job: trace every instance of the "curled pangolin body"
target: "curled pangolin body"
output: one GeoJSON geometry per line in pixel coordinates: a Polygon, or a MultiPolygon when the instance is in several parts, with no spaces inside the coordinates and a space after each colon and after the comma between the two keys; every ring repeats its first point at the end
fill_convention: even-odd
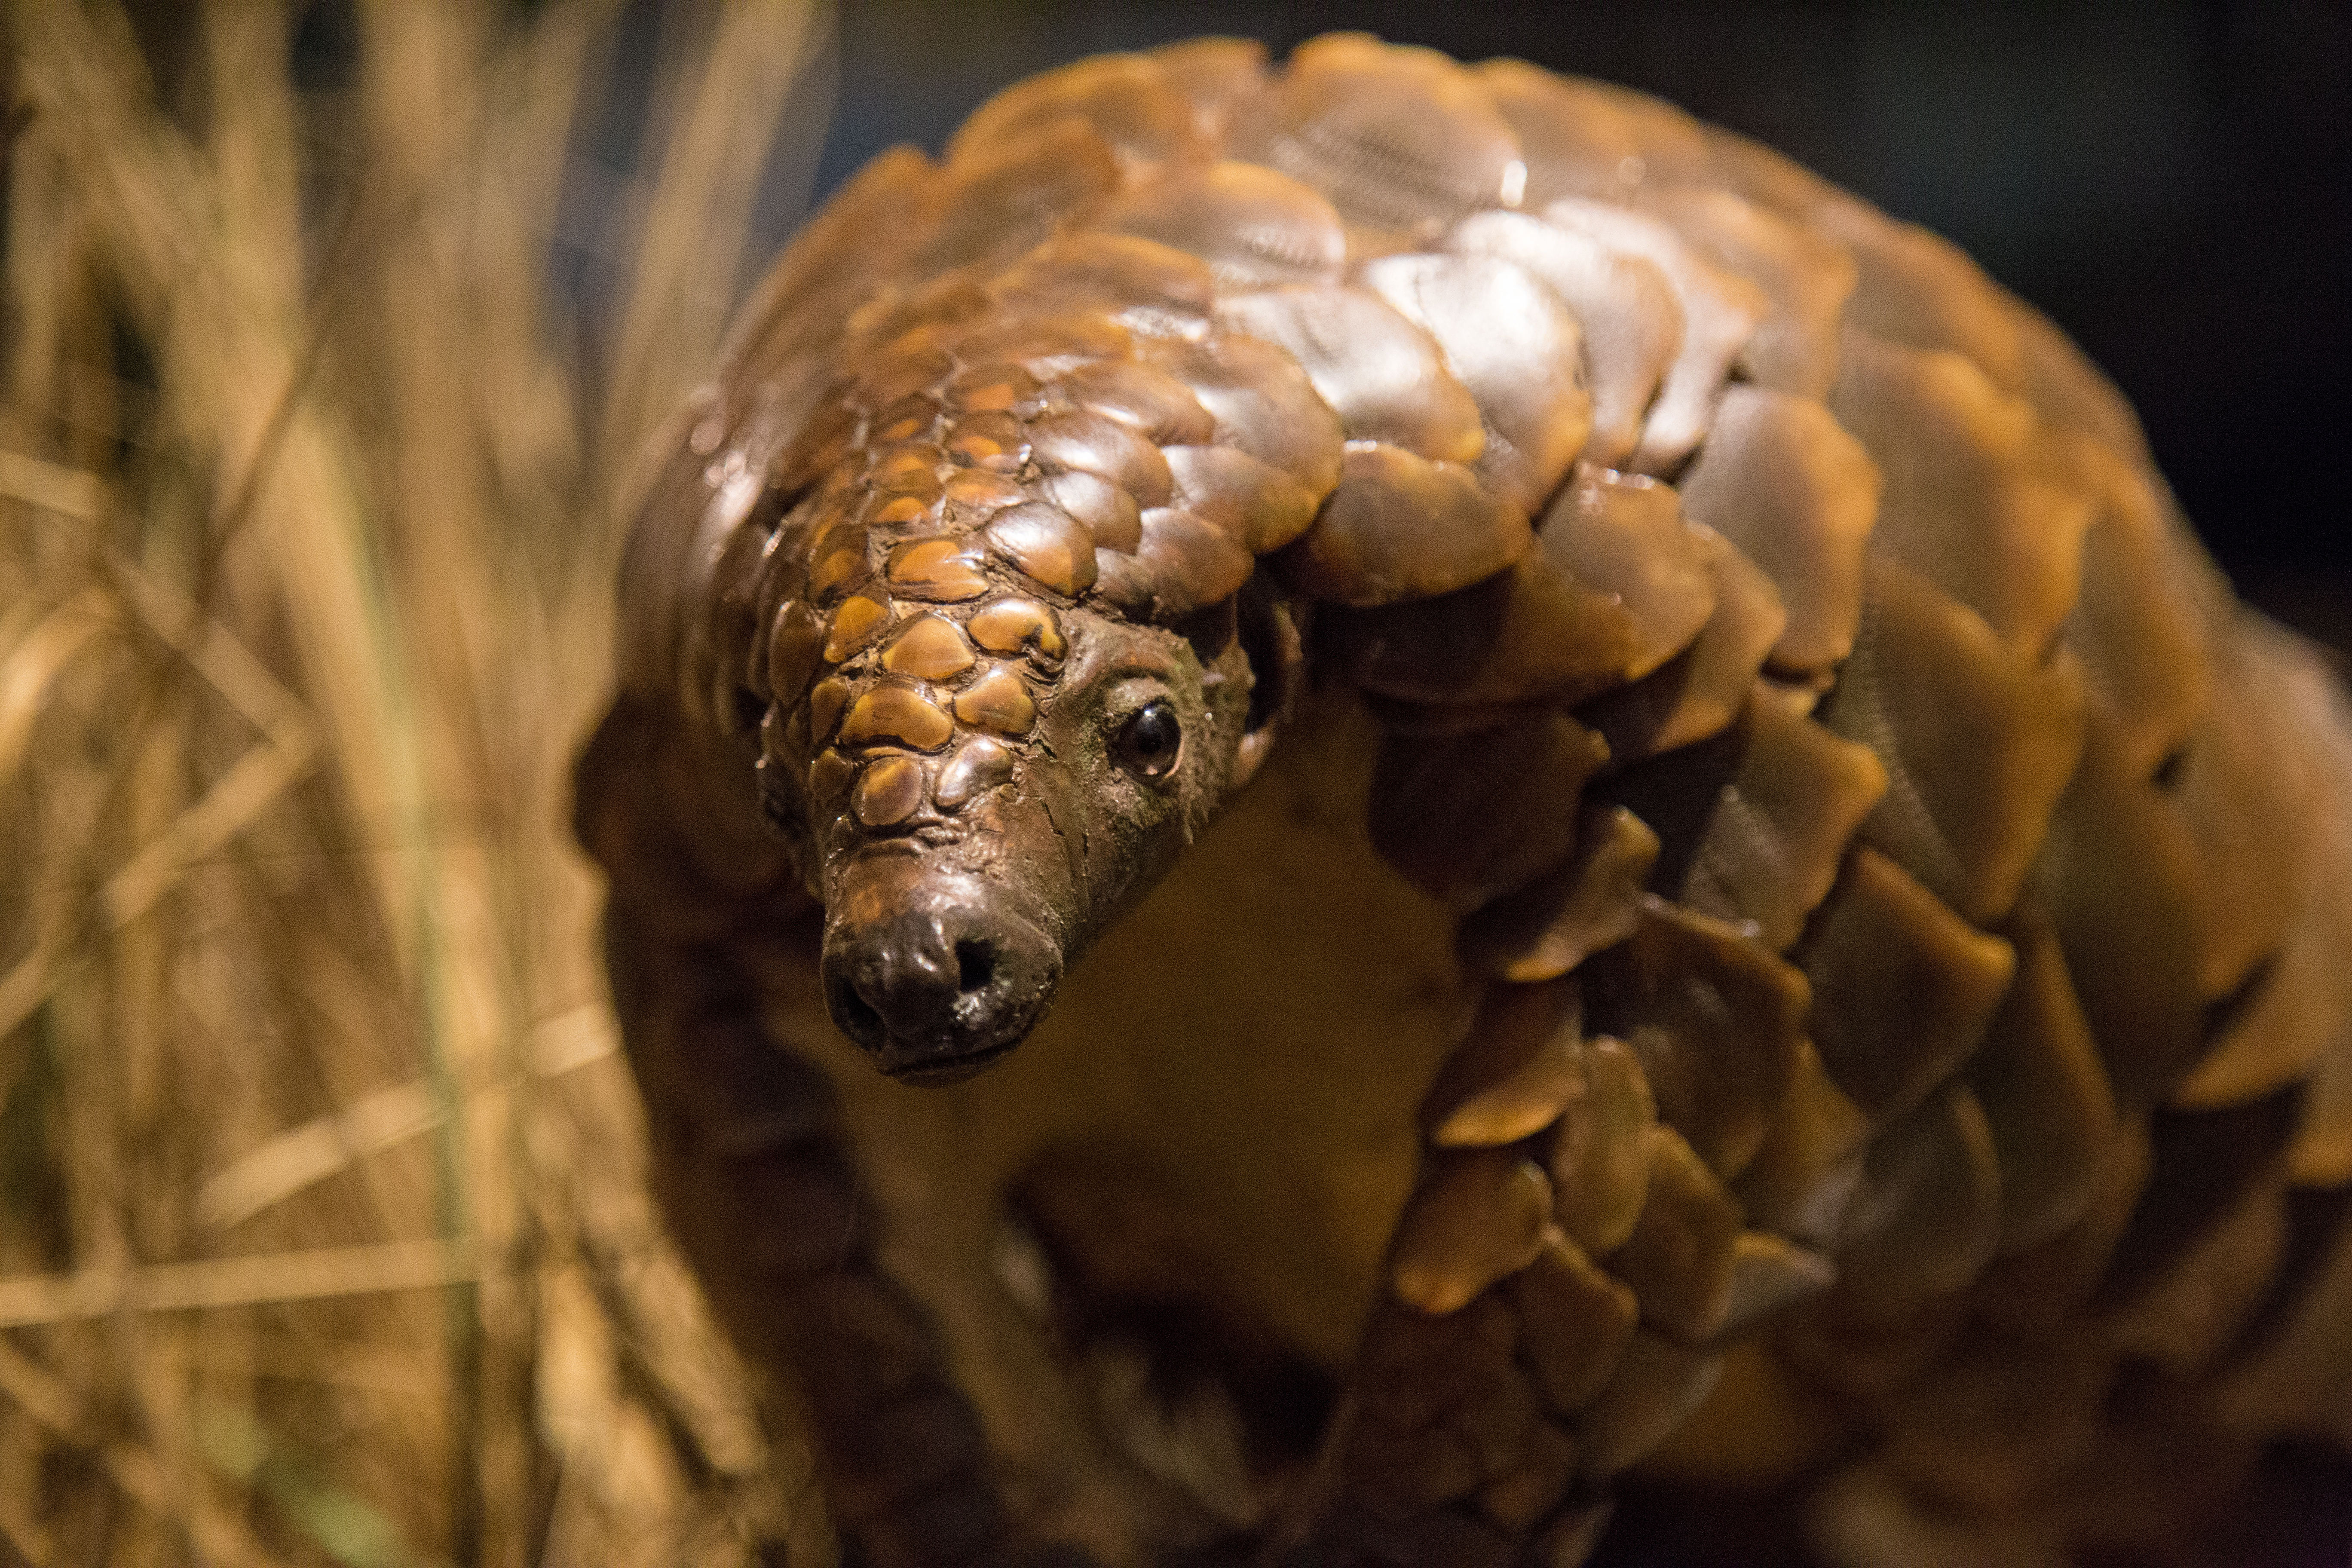
{"type": "MultiPolygon", "coordinates": [[[[2352,1435],[2352,731],[2311,651],[2238,607],[2180,525],[2127,409],[2056,331],[1951,250],[1747,142],[1619,89],[1338,36],[1269,68],[1255,47],[1216,40],[1081,63],[1011,88],[971,117],[938,163],[902,149],[867,166],[779,262],[688,422],[631,546],[624,703],[656,704],[745,768],[813,891],[834,858],[988,833],[992,805],[1033,790],[1077,647],[1099,621],[1201,632],[1255,595],[1303,635],[1308,687],[1359,696],[1380,726],[1365,819],[1372,847],[1451,917],[1472,1007],[1422,1106],[1420,1167],[1317,1465],[1265,1524],[1264,1544],[1360,1561],[1572,1563],[1591,1544],[1611,1479],[1665,1443],[1766,1335],[1772,1384],[1840,1436],[1811,1447],[1816,1548],[1844,1562],[1915,1561],[1945,1547],[1997,1562],[2115,1527],[2095,1500],[2169,1470],[2103,1440],[2128,1384],[2202,1468],[2235,1439],[2352,1435]]],[[[984,1555],[1020,1532],[986,1506],[940,1537],[857,1489],[867,1410],[803,1366],[846,1518],[879,1562],[984,1555]]],[[[647,854],[592,826],[623,773],[604,749],[583,772],[583,816],[625,910],[647,854]]],[[[658,1110],[684,1045],[631,1016],[631,1047],[658,1110]]]]}

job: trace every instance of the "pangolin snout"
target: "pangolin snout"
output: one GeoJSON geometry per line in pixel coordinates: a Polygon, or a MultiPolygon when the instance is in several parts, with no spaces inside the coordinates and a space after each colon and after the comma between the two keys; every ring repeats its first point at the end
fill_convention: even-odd
{"type": "Polygon", "coordinates": [[[821,963],[827,1006],[837,1026],[894,1077],[936,1085],[969,1076],[1020,1042],[1038,1020],[1061,977],[1059,944],[1024,912],[1008,889],[971,875],[926,868],[913,857],[892,857],[861,866],[843,880],[829,908],[821,963]]]}

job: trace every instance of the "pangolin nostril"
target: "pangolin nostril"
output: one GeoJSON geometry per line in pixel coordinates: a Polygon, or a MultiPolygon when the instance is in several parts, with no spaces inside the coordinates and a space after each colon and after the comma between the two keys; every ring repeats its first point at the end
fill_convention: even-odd
{"type": "Polygon", "coordinates": [[[963,939],[955,944],[954,952],[958,966],[958,983],[960,991],[967,994],[983,990],[993,981],[997,955],[992,944],[982,939],[963,939]]]}
{"type": "Polygon", "coordinates": [[[829,1011],[843,1032],[858,1044],[870,1048],[887,1037],[887,1028],[881,1013],[847,980],[836,980],[828,986],[829,1011]]]}

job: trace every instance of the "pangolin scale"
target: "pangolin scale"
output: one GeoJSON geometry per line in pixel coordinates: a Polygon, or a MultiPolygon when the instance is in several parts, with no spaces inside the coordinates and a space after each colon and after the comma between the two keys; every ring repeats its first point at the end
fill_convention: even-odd
{"type": "Polygon", "coordinates": [[[2237,605],[2179,520],[2126,405],[2057,331],[1954,251],[1741,139],[1618,88],[1333,35],[1270,67],[1257,46],[1219,39],[1085,61],[1005,89],[935,160],[902,148],[869,163],[779,259],[670,439],[627,552],[620,694],[579,770],[580,833],[609,873],[608,962],[670,1218],[735,1338],[815,1438],[831,1521],[854,1563],[1579,1563],[1625,1476],[1788,1498],[1819,1561],[1856,1564],[2191,1559],[2269,1441],[2352,1434],[2352,725],[2315,651],[2237,605]]]}

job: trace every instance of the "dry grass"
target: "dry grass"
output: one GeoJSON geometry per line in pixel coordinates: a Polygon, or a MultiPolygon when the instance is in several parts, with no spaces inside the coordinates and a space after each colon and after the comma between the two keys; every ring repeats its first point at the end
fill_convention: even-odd
{"type": "Polygon", "coordinates": [[[0,1563],[711,1564],[772,1561],[788,1533],[821,1552],[822,1521],[800,1505],[805,1456],[772,1451],[643,1193],[639,1128],[593,956],[593,880],[563,836],[567,759],[602,696],[616,531],[632,458],[713,342],[737,278],[761,153],[827,18],[805,0],[689,7],[665,28],[642,219],[609,247],[624,288],[600,375],[561,350],[573,319],[550,299],[550,246],[576,121],[612,62],[613,0],[512,7],[398,0],[358,6],[357,74],[325,90],[296,89],[286,5],[216,0],[195,14],[165,89],[114,6],[25,0],[10,15],[15,135],[8,152],[0,447],[0,1563]]]}

